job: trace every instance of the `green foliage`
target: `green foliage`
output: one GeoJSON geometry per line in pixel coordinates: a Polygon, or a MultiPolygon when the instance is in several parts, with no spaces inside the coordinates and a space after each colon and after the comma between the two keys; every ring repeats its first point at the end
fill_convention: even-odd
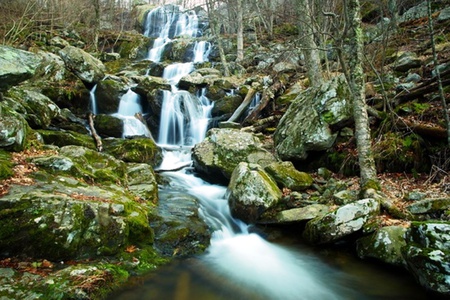
{"type": "Polygon", "coordinates": [[[275,27],[274,30],[275,35],[288,36],[294,36],[299,34],[299,29],[297,25],[290,23],[284,23],[275,27]]]}
{"type": "Polygon", "coordinates": [[[0,150],[0,180],[6,179],[12,176],[13,174],[12,168],[11,157],[10,153],[3,150],[0,150]]]}

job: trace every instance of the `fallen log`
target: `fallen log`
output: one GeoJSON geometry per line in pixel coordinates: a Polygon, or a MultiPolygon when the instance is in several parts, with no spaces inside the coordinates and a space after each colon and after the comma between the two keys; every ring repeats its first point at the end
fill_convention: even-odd
{"type": "Polygon", "coordinates": [[[251,103],[252,99],[256,92],[256,90],[252,88],[250,88],[247,93],[246,97],[245,98],[238,108],[237,108],[233,114],[226,122],[235,122],[242,114],[251,103]]]}
{"type": "Polygon", "coordinates": [[[88,116],[89,125],[91,132],[92,135],[95,141],[98,152],[102,152],[103,150],[102,142],[101,138],[97,133],[94,125],[94,121],[95,115],[94,115],[91,113],[89,113],[88,116]]]}
{"type": "Polygon", "coordinates": [[[427,124],[413,123],[409,121],[402,119],[397,119],[396,123],[395,124],[398,128],[403,129],[408,129],[419,135],[424,137],[427,138],[446,139],[447,137],[447,130],[444,128],[427,124]]]}
{"type": "Polygon", "coordinates": [[[257,121],[250,126],[245,127],[241,129],[242,131],[249,132],[260,132],[271,125],[280,120],[282,116],[280,115],[274,115],[257,121]]]}
{"type": "MultiPolygon", "coordinates": [[[[402,103],[419,98],[422,98],[429,93],[436,92],[438,88],[437,78],[434,77],[413,88],[407,92],[403,92],[397,96],[398,104],[402,103]]],[[[443,86],[447,86],[450,85],[450,70],[445,71],[440,74],[443,86]]]]}

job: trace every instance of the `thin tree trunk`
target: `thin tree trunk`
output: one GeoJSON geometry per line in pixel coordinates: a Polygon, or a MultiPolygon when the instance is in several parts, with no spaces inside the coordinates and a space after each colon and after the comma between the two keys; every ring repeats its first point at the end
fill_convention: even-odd
{"type": "Polygon", "coordinates": [[[91,113],[89,113],[88,118],[90,129],[93,137],[96,143],[97,150],[100,152],[104,151],[103,150],[102,142],[101,138],[97,133],[94,125],[94,121],[95,115],[94,115],[91,113]]]}
{"type": "Polygon", "coordinates": [[[213,1],[209,0],[208,0],[206,4],[207,4],[208,18],[210,20],[211,24],[210,28],[213,35],[216,39],[217,45],[219,52],[220,58],[223,66],[224,72],[224,76],[230,76],[230,73],[228,65],[222,43],[222,40],[220,36],[220,32],[218,33],[216,29],[217,24],[216,19],[216,18],[213,14],[213,5],[214,5],[213,1]]]}
{"type": "Polygon", "coordinates": [[[348,51],[347,55],[348,59],[349,72],[348,76],[349,80],[349,86],[353,97],[352,102],[355,125],[355,135],[357,146],[360,169],[360,182],[361,190],[364,191],[370,188],[374,188],[379,189],[374,158],[372,153],[371,146],[370,130],[365,99],[365,91],[364,76],[362,64],[363,58],[363,39],[360,15],[360,5],[359,0],[348,0],[348,22],[350,23],[348,27],[348,51]]]}
{"type": "Polygon", "coordinates": [[[447,132],[447,143],[450,147],[450,119],[444,92],[440,72],[438,68],[438,61],[434,37],[434,30],[432,16],[431,4],[431,0],[427,0],[428,12],[429,25],[430,37],[433,55],[434,67],[438,84],[439,94],[443,108],[443,111],[446,124],[447,132]]]}
{"type": "Polygon", "coordinates": [[[242,0],[237,0],[237,56],[236,61],[242,61],[244,58],[244,49],[243,26],[243,9],[242,0]]]}

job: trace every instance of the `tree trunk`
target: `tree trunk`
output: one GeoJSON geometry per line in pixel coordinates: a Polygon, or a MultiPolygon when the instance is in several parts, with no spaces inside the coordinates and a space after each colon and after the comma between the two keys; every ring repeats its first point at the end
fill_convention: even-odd
{"type": "Polygon", "coordinates": [[[237,108],[233,114],[227,121],[228,122],[235,122],[242,114],[248,106],[249,106],[256,91],[252,88],[250,88],[247,93],[246,97],[245,98],[238,108],[237,108]]]}
{"type": "Polygon", "coordinates": [[[243,60],[244,58],[244,49],[243,26],[243,9],[242,0],[237,0],[237,56],[236,61],[238,62],[243,60]]]}
{"type": "Polygon", "coordinates": [[[210,28],[213,36],[215,37],[219,51],[220,58],[223,66],[224,72],[224,76],[230,76],[230,73],[224,50],[222,44],[222,40],[220,36],[220,32],[217,32],[217,25],[216,19],[217,19],[213,12],[214,8],[214,1],[210,0],[206,2],[207,6],[208,18],[210,20],[211,24],[210,28]]]}
{"type": "Polygon", "coordinates": [[[348,41],[347,63],[349,67],[347,77],[348,83],[353,97],[352,102],[353,112],[355,123],[355,135],[357,146],[360,169],[360,185],[362,192],[369,188],[379,188],[377,177],[375,164],[371,148],[370,128],[369,126],[367,109],[365,99],[365,91],[364,76],[362,64],[363,58],[363,39],[360,16],[360,5],[359,0],[349,0],[348,3],[348,41]]]}
{"type": "Polygon", "coordinates": [[[307,16],[307,22],[301,23],[299,27],[301,36],[300,38],[300,42],[303,49],[303,53],[305,57],[305,64],[307,72],[311,87],[316,87],[320,86],[323,82],[322,70],[321,69],[321,64],[318,47],[314,40],[314,34],[311,14],[313,13],[310,7],[308,0],[299,0],[299,16],[307,16]]]}

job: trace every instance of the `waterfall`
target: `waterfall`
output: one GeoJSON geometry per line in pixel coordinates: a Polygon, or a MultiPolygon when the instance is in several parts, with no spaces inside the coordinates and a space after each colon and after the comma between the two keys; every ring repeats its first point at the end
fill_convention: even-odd
{"type": "Polygon", "coordinates": [[[93,87],[90,91],[90,101],[91,111],[94,115],[98,114],[97,104],[95,92],[96,92],[97,84],[93,86],[93,87]]]}
{"type": "Polygon", "coordinates": [[[124,125],[123,130],[123,137],[136,136],[142,136],[151,137],[151,133],[145,124],[140,120],[136,118],[136,114],[142,114],[143,112],[142,107],[140,103],[140,96],[130,89],[121,97],[119,105],[118,112],[112,115],[122,120],[124,125]]]}
{"type": "Polygon", "coordinates": [[[211,51],[211,47],[212,48],[210,43],[206,41],[197,41],[194,47],[194,63],[203,62],[208,61],[208,57],[211,51]]]}

